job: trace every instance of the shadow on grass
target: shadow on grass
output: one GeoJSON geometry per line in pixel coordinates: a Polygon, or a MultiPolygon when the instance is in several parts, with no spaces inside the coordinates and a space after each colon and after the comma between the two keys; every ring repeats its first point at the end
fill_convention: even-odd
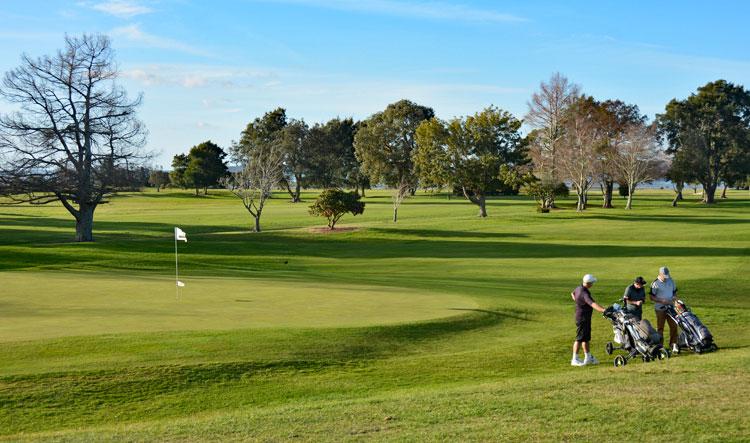
{"type": "MultiPolygon", "coordinates": [[[[449,259],[594,258],[653,257],[654,249],[630,244],[611,244],[589,245],[522,241],[524,234],[416,229],[372,228],[335,236],[315,236],[299,232],[279,230],[253,234],[242,226],[182,225],[190,236],[190,244],[185,247],[182,263],[184,269],[194,271],[198,275],[223,275],[245,264],[255,269],[260,264],[277,269],[293,270],[296,264],[303,263],[296,258],[355,259],[428,258],[449,259]],[[389,236],[373,236],[368,234],[394,234],[389,236]],[[403,237],[398,234],[412,235],[418,238],[403,237]]],[[[74,243],[59,229],[71,227],[72,221],[56,218],[30,218],[21,216],[0,217],[0,246],[24,246],[24,251],[7,251],[0,253],[0,270],[42,267],[68,268],[85,263],[93,269],[163,269],[166,265],[165,256],[174,254],[173,225],[158,223],[101,221],[97,223],[96,243],[74,243]],[[27,229],[31,224],[37,229],[27,229]],[[11,227],[3,233],[3,227],[11,227]]],[[[747,254],[747,247],[670,246],[668,242],[659,246],[657,255],[665,257],[735,257],[747,254]]],[[[740,218],[719,219],[691,217],[701,223],[745,222],[740,218]]],[[[691,216],[680,220],[690,223],[691,216]]]]}

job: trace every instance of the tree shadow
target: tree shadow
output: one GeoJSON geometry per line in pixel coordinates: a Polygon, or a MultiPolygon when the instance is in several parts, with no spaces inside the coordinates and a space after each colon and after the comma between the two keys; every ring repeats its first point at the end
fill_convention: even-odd
{"type": "Polygon", "coordinates": [[[376,228],[368,228],[368,231],[376,233],[411,236],[426,238],[482,238],[489,239],[512,238],[517,238],[528,237],[528,234],[516,233],[498,233],[488,232],[466,231],[455,231],[441,230],[398,228],[376,228]]]}

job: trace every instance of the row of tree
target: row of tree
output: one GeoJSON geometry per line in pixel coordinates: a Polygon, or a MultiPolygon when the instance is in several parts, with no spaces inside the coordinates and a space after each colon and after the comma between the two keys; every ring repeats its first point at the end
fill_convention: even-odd
{"type": "MultiPolygon", "coordinates": [[[[419,188],[449,188],[478,206],[480,216],[487,216],[486,197],[498,193],[516,193],[522,188],[537,199],[543,212],[555,207],[555,198],[573,188],[578,198],[578,211],[587,208],[589,191],[598,183],[602,187],[603,207],[611,207],[615,184],[628,196],[628,209],[639,184],[665,176],[675,184],[675,205],[686,183],[701,183],[706,203],[714,203],[717,186],[747,186],[750,173],[750,94],[741,86],[720,80],[706,84],[685,100],[672,100],[652,123],[635,106],[616,100],[599,101],[581,92],[581,88],[557,73],[532,96],[524,122],[532,129],[526,136],[521,133],[522,120],[501,109],[491,106],[473,115],[446,120],[436,119],[433,109],[403,99],[359,122],[341,118],[310,126],[302,120],[289,119],[281,107],[251,121],[228,152],[210,141],[195,146],[187,154],[175,156],[169,180],[173,185],[205,192],[217,183],[232,189],[255,219],[255,230],[259,230],[263,207],[272,190],[282,187],[296,203],[304,187],[349,188],[362,195],[371,182],[393,188],[393,219],[397,222],[400,203],[419,188]],[[227,159],[234,163],[233,173],[228,173],[227,159]]],[[[65,48],[55,55],[33,58],[23,55],[21,65],[5,74],[0,95],[17,106],[18,111],[0,116],[0,193],[15,202],[48,203],[58,200],[76,220],[76,240],[93,241],[93,211],[113,193],[143,184],[149,155],[142,150],[147,132],[135,115],[142,98],[131,99],[116,83],[117,71],[107,36],[66,37],[65,48]]],[[[160,187],[166,183],[165,171],[153,171],[148,181],[160,187]]]]}

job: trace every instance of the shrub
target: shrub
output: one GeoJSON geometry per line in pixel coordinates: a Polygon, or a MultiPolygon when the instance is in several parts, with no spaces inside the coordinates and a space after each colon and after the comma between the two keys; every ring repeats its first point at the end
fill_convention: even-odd
{"type": "Polygon", "coordinates": [[[328,219],[328,227],[333,230],[338,220],[348,212],[355,216],[364,212],[365,204],[360,201],[360,196],[354,192],[346,192],[339,189],[328,189],[323,191],[315,202],[310,207],[309,213],[314,216],[322,216],[328,219]]]}

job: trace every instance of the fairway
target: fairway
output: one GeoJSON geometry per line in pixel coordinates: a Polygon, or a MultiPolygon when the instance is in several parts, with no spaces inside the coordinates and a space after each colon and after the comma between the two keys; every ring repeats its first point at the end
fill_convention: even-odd
{"type": "MultiPolygon", "coordinates": [[[[304,203],[294,204],[278,193],[263,215],[264,233],[250,233],[251,220],[238,200],[220,190],[198,198],[182,191],[128,193],[97,209],[93,243],[73,243],[73,223],[60,206],[10,206],[0,212],[0,441],[252,441],[367,440],[388,441],[607,440],[744,441],[750,433],[747,403],[750,393],[750,201],[747,191],[729,191],[729,198],[713,206],[701,205],[691,191],[677,208],[670,207],[671,191],[650,189],[636,196],[632,212],[617,198],[614,209],[599,209],[594,195],[591,208],[579,215],[568,198],[551,214],[538,214],[533,201],[522,196],[490,198],[487,219],[476,218],[476,207],[459,198],[421,192],[403,203],[396,224],[392,223],[390,194],[373,190],[365,199],[365,214],[341,219],[339,232],[325,233],[312,229],[326,224],[306,212],[316,193],[303,193],[304,203]],[[646,363],[636,360],[619,369],[603,351],[613,332],[606,320],[594,315],[592,346],[600,366],[570,368],[570,346],[575,334],[570,293],[585,272],[598,276],[592,294],[603,306],[616,302],[636,275],[651,281],[663,265],[669,266],[684,298],[713,333],[721,350],[704,356],[685,353],[667,361],[646,363]],[[174,225],[186,230],[189,242],[180,244],[180,277],[186,284],[177,300],[174,285],[174,225]]],[[[653,322],[654,312],[649,301],[643,315],[653,322]]]]}

